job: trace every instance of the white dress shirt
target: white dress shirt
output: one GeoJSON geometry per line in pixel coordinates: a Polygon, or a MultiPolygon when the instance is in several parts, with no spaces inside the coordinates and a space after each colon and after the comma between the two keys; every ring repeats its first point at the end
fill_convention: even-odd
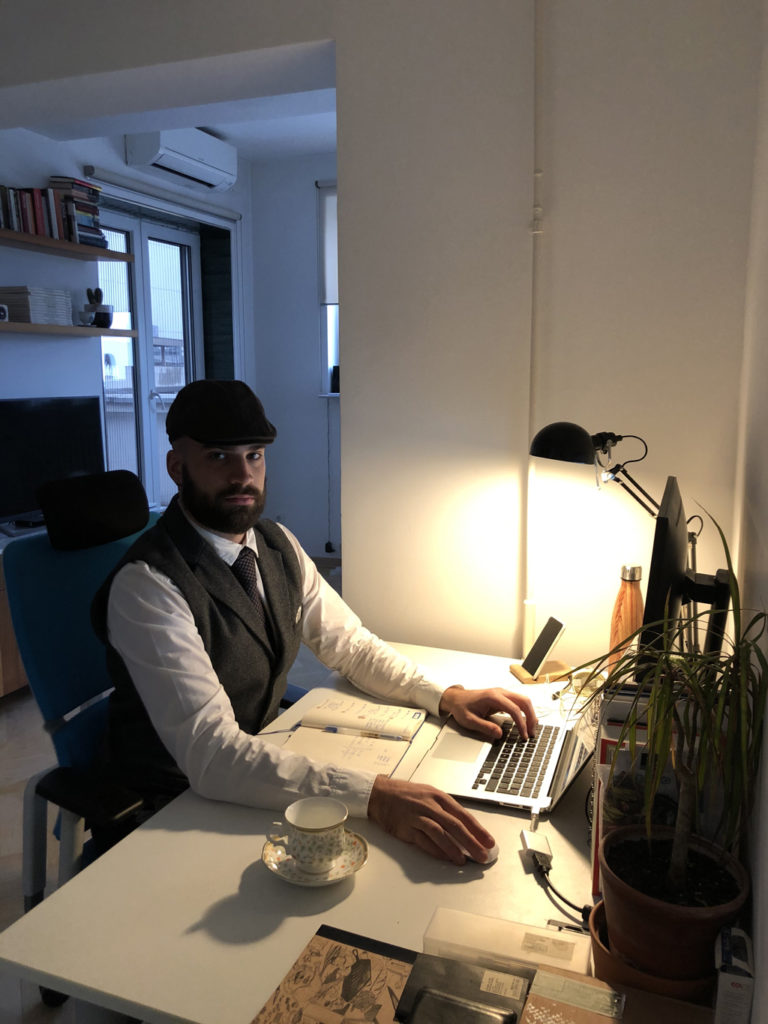
{"type": "MultiPolygon", "coordinates": [[[[280,810],[301,796],[334,795],[346,804],[352,816],[365,816],[375,775],[350,770],[341,765],[326,765],[280,748],[239,728],[229,699],[213,669],[188,604],[175,584],[166,576],[141,561],[125,565],[115,577],[110,592],[107,623],[110,642],[119,653],[161,739],[198,794],[209,798],[280,810]]],[[[416,665],[372,634],[324,579],[291,532],[281,526],[295,551],[301,569],[303,588],[303,641],[328,668],[340,671],[362,691],[393,702],[423,707],[436,716],[445,686],[426,680],[416,665]]],[[[191,523],[230,566],[235,560],[242,546],[191,523]]],[[[245,542],[258,554],[256,534],[250,529],[245,542]]]]}

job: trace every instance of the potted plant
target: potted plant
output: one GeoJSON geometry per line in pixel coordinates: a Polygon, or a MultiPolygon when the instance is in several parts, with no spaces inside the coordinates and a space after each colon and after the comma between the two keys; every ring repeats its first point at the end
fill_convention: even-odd
{"type": "Polygon", "coordinates": [[[748,896],[748,874],[739,860],[757,785],[768,687],[767,660],[763,649],[768,615],[744,610],[726,538],[716,522],[728,567],[732,632],[726,631],[719,650],[702,650],[693,639],[700,616],[692,612],[657,624],[658,630],[637,630],[625,648],[618,647],[584,666],[591,674],[584,684],[606,700],[621,700],[625,718],[616,747],[608,786],[617,781],[616,766],[620,753],[632,763],[641,820],[639,825],[615,828],[603,835],[599,851],[605,919],[611,950],[643,972],[666,978],[695,979],[713,975],[715,939],[721,927],[735,921],[748,896]],[[677,801],[670,828],[660,829],[654,819],[663,778],[671,770],[676,781],[677,801]],[[709,842],[701,837],[703,811],[709,819],[709,842]],[[697,879],[700,867],[707,875],[707,881],[697,879]],[[713,812],[713,797],[719,797],[719,805],[713,812]],[[624,917],[624,903],[629,905],[629,918],[624,917]]]}
{"type": "Polygon", "coordinates": [[[103,304],[103,291],[99,288],[92,289],[88,287],[87,292],[89,303],[84,306],[84,314],[91,317],[92,324],[96,327],[107,328],[111,327],[113,314],[113,305],[103,304]]]}

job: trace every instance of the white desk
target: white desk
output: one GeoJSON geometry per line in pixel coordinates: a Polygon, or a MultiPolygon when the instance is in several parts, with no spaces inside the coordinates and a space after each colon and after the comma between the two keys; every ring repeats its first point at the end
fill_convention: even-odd
{"type": "MultiPolygon", "coordinates": [[[[324,923],[418,950],[435,907],[444,906],[543,926],[550,918],[564,919],[532,874],[527,874],[520,860],[519,832],[528,819],[505,811],[476,811],[500,843],[500,858],[491,867],[442,863],[389,836],[368,820],[354,819],[349,824],[370,843],[369,862],[353,877],[325,888],[295,888],[269,872],[259,858],[276,813],[203,800],[187,792],[0,935],[0,968],[103,1007],[131,1014],[153,1024],[184,1021],[199,1024],[249,1024],[316,929],[324,923]]],[[[587,768],[550,820],[541,822],[554,851],[553,882],[573,903],[589,902],[588,836],[583,807],[591,776],[587,768]]],[[[436,674],[466,683],[511,685],[507,659],[401,646],[436,674]]],[[[425,749],[437,727],[428,721],[416,737],[425,749]]],[[[281,729],[301,715],[296,706],[279,719],[281,729]]]]}

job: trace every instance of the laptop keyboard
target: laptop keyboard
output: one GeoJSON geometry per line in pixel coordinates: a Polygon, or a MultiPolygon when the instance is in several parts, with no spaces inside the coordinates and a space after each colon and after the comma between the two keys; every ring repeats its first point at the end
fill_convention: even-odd
{"type": "Polygon", "coordinates": [[[559,726],[547,725],[539,726],[535,737],[523,740],[515,724],[510,724],[501,738],[493,743],[473,785],[473,789],[481,789],[487,792],[531,798],[537,798],[550,760],[550,755],[559,731],[559,726]]]}

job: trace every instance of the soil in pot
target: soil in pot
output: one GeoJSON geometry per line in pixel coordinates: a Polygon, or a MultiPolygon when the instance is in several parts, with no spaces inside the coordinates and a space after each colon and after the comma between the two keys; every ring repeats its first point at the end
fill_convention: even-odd
{"type": "Polygon", "coordinates": [[[689,851],[687,865],[687,887],[683,890],[671,888],[667,876],[667,871],[673,842],[668,839],[653,839],[647,842],[630,841],[617,843],[606,850],[606,860],[610,868],[629,885],[648,896],[681,906],[704,907],[716,906],[729,903],[737,897],[739,890],[736,880],[730,872],[711,858],[693,849],[689,851]]]}

